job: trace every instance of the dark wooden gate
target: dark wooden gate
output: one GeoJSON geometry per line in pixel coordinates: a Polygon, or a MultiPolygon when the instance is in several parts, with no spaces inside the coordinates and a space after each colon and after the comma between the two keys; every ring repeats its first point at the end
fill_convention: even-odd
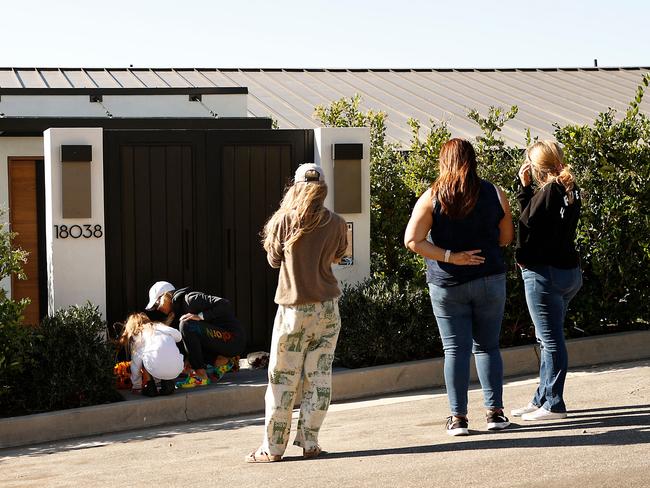
{"type": "Polygon", "coordinates": [[[234,303],[238,317],[248,332],[248,350],[268,349],[275,307],[273,299],[278,272],[270,269],[260,244],[259,233],[265,221],[277,207],[283,190],[299,163],[313,161],[313,132],[309,130],[204,130],[200,131],[105,131],[104,150],[107,277],[107,316],[109,323],[122,320],[130,312],[144,309],[148,289],[156,280],[166,280],[178,287],[187,286],[230,299],[234,303]]]}

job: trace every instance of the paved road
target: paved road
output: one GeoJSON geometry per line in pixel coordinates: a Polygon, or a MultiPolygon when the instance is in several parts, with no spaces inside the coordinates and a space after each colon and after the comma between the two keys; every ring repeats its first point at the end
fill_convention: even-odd
{"type": "MultiPolygon", "coordinates": [[[[488,434],[483,421],[480,390],[470,392],[470,437],[450,438],[442,430],[448,407],[444,392],[422,392],[386,398],[333,405],[322,431],[321,443],[330,453],[319,459],[302,461],[299,448],[290,447],[284,462],[267,465],[245,465],[242,457],[260,443],[261,418],[252,417],[193,423],[11,450],[0,450],[0,487],[191,487],[216,486],[239,487],[299,487],[303,486],[390,487],[549,487],[650,487],[650,361],[571,372],[567,380],[566,400],[571,409],[570,418],[543,423],[519,423],[506,431],[488,434]]],[[[535,386],[534,378],[509,381],[504,391],[507,408],[526,404],[535,386]]]]}

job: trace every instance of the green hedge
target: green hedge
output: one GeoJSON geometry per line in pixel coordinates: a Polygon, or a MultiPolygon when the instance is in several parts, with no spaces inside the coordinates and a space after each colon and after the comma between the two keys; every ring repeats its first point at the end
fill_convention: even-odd
{"type": "Polygon", "coordinates": [[[641,90],[624,118],[617,121],[613,110],[601,114],[592,126],[575,126],[557,127],[556,138],[564,145],[567,160],[575,169],[578,181],[584,190],[584,202],[578,237],[578,246],[583,259],[584,285],[570,310],[570,318],[576,325],[589,333],[646,327],[650,317],[650,121],[637,112],[643,94],[641,90]]]}
{"type": "Polygon", "coordinates": [[[440,340],[427,291],[420,286],[407,283],[403,284],[387,279],[368,280],[353,288],[345,288],[339,304],[343,326],[340,335],[336,353],[337,364],[347,367],[360,367],[430,358],[441,353],[440,340]]]}
{"type": "Polygon", "coordinates": [[[8,368],[8,362],[0,366],[0,416],[19,415],[86,406],[122,400],[114,385],[113,368],[115,360],[115,349],[106,338],[106,325],[97,308],[89,304],[81,307],[75,306],[60,310],[54,315],[46,318],[37,326],[24,326],[17,323],[13,326],[0,328],[0,338],[3,344],[11,344],[12,354],[10,361],[14,365],[8,368]]]}
{"type": "MultiPolygon", "coordinates": [[[[650,149],[650,119],[639,110],[650,76],[645,75],[624,115],[610,110],[599,114],[591,125],[555,125],[555,137],[564,147],[566,160],[573,168],[583,192],[583,211],[578,229],[577,244],[581,255],[584,281],[583,288],[571,304],[565,326],[567,336],[574,337],[648,328],[650,321],[650,149]]],[[[385,136],[386,114],[360,110],[360,97],[356,96],[316,108],[315,115],[324,126],[369,126],[371,130],[371,279],[355,288],[347,288],[341,301],[344,324],[338,348],[338,364],[354,367],[420,358],[440,350],[440,344],[431,326],[431,311],[422,304],[410,309],[404,304],[407,295],[417,302],[427,294],[423,260],[405,250],[401,240],[414,202],[437,175],[437,160],[440,148],[451,136],[446,124],[433,121],[422,135],[420,121],[409,120],[412,137],[408,151],[387,142],[385,136]],[[401,351],[390,340],[394,327],[401,335],[407,330],[414,338],[401,340],[401,351]]],[[[533,139],[529,131],[523,133],[520,147],[508,146],[500,134],[504,125],[517,116],[517,106],[506,109],[491,107],[484,116],[474,110],[468,111],[468,118],[478,125],[481,134],[474,141],[481,176],[503,187],[508,194],[514,219],[519,218],[513,183],[523,158],[523,150],[533,139]]],[[[505,252],[510,267],[507,274],[507,299],[501,342],[504,347],[534,342],[534,329],[528,314],[520,275],[515,264],[512,247],[505,252]]]]}

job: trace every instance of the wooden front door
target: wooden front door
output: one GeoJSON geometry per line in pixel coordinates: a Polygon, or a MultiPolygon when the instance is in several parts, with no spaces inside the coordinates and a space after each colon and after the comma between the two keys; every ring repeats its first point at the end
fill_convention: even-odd
{"type": "Polygon", "coordinates": [[[104,158],[107,274],[107,316],[109,323],[124,320],[127,313],[143,309],[147,301],[148,288],[157,280],[166,280],[178,287],[186,286],[231,300],[248,337],[248,350],[268,350],[276,307],[273,302],[278,272],[268,266],[260,241],[259,233],[265,221],[277,208],[284,188],[299,163],[313,160],[313,132],[306,130],[235,130],[189,131],[104,131],[104,158]]]}
{"type": "Polygon", "coordinates": [[[247,330],[248,344],[256,349],[267,349],[270,342],[274,315],[277,307],[274,300],[279,271],[270,268],[260,241],[260,233],[265,223],[277,208],[282,197],[283,190],[291,179],[297,163],[292,158],[292,146],[288,144],[260,145],[233,144],[223,146],[222,164],[223,190],[222,222],[225,230],[226,255],[222,269],[224,295],[231,298],[236,305],[238,318],[247,330]]]}
{"type": "Polygon", "coordinates": [[[44,222],[43,163],[41,159],[10,158],[8,167],[9,181],[9,211],[10,229],[17,234],[13,241],[15,246],[29,253],[26,262],[23,267],[27,280],[19,280],[16,276],[12,276],[11,284],[12,290],[12,299],[17,300],[27,298],[31,301],[24,313],[24,324],[37,324],[43,315],[47,305],[43,293],[45,282],[43,275],[45,269],[43,263],[44,257],[44,222]]]}
{"type": "MultiPolygon", "coordinates": [[[[168,281],[179,287],[195,283],[195,243],[196,239],[194,201],[196,162],[201,149],[202,140],[184,132],[174,133],[109,133],[105,134],[108,151],[105,160],[106,191],[105,195],[107,240],[108,322],[123,321],[128,313],[144,310],[149,288],[156,280],[168,281]]],[[[205,232],[206,222],[202,222],[201,231],[205,232]]]]}

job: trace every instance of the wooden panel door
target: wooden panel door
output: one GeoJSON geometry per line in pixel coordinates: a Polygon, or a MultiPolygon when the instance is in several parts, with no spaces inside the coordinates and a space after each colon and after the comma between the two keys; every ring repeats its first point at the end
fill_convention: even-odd
{"type": "Polygon", "coordinates": [[[192,248],[193,229],[192,194],[192,163],[190,147],[173,145],[163,146],[134,145],[121,147],[123,193],[122,198],[123,219],[122,223],[123,269],[127,309],[132,310],[141,309],[149,288],[153,282],[161,280],[170,281],[176,285],[193,281],[192,248]]]}
{"type": "Polygon", "coordinates": [[[11,230],[17,234],[13,242],[15,246],[20,248],[28,253],[27,261],[23,267],[27,280],[20,280],[13,276],[11,282],[13,299],[30,298],[30,303],[24,311],[24,324],[35,324],[39,322],[44,308],[41,285],[45,285],[42,275],[43,270],[41,264],[44,257],[41,251],[43,235],[39,231],[41,227],[43,197],[42,193],[42,160],[15,158],[9,158],[9,217],[11,230]]]}
{"type": "Polygon", "coordinates": [[[146,305],[149,287],[158,280],[168,281],[179,288],[186,285],[194,286],[195,278],[196,215],[194,205],[195,167],[201,143],[187,138],[187,134],[155,132],[110,133],[105,133],[105,177],[107,248],[107,317],[110,323],[124,320],[128,313],[143,310],[146,305]]]}
{"type": "Polygon", "coordinates": [[[224,294],[234,300],[238,318],[247,331],[249,349],[268,349],[276,306],[273,301],[279,272],[270,268],[260,241],[260,233],[266,221],[278,207],[283,191],[290,179],[295,164],[291,157],[293,148],[289,144],[266,145],[247,145],[240,144],[223,146],[223,225],[225,230],[226,250],[224,277],[224,294]]]}
{"type": "Polygon", "coordinates": [[[248,350],[269,349],[275,306],[273,299],[277,282],[277,272],[268,266],[259,235],[266,220],[277,209],[284,188],[298,164],[313,161],[313,131],[299,130],[129,131],[108,131],[104,132],[104,162],[107,276],[107,316],[109,323],[123,320],[127,313],[145,308],[148,286],[159,280],[169,281],[178,288],[185,286],[231,300],[239,319],[248,332],[248,350]]]}

